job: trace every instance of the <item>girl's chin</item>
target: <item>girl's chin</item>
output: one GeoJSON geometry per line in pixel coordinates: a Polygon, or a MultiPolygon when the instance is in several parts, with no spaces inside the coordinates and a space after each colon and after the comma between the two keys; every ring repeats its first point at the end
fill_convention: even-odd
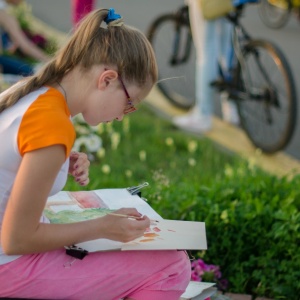
{"type": "Polygon", "coordinates": [[[98,122],[90,122],[86,121],[86,123],[90,126],[96,126],[100,124],[100,123],[104,123],[102,121],[98,122]]]}
{"type": "Polygon", "coordinates": [[[100,119],[95,120],[94,118],[90,118],[83,116],[84,121],[89,125],[92,126],[96,126],[100,124],[101,123],[109,123],[113,121],[113,119],[108,120],[106,119],[102,119],[98,120],[100,119]]]}

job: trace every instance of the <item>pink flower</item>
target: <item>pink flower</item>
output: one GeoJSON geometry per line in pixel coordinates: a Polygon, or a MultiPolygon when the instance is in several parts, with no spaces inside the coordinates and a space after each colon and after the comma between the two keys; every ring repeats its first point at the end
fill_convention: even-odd
{"type": "Polygon", "coordinates": [[[194,281],[202,281],[204,277],[204,280],[216,282],[217,286],[221,290],[225,291],[228,285],[228,281],[226,279],[222,279],[222,274],[219,266],[207,264],[201,259],[198,259],[191,262],[191,280],[194,281]]]}

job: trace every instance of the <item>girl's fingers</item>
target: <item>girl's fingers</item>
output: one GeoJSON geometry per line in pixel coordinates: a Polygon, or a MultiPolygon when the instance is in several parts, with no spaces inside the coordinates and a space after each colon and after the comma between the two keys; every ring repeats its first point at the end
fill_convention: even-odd
{"type": "Polygon", "coordinates": [[[85,186],[88,185],[89,181],[89,178],[86,179],[82,181],[79,181],[79,183],[81,186],[85,186]]]}
{"type": "Polygon", "coordinates": [[[83,186],[87,185],[89,182],[89,171],[90,161],[89,161],[87,156],[85,153],[75,152],[71,152],[70,157],[70,170],[69,168],[70,173],[74,176],[76,182],[83,186]]]}
{"type": "Polygon", "coordinates": [[[87,172],[85,173],[84,173],[79,176],[73,176],[75,177],[75,181],[79,183],[81,185],[87,185],[89,182],[89,173],[87,172]]]}

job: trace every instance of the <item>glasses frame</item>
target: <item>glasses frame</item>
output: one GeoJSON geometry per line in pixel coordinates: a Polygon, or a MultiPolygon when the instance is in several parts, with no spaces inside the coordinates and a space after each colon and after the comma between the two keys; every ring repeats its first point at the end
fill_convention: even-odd
{"type": "Polygon", "coordinates": [[[118,78],[120,82],[125,94],[127,98],[127,104],[124,110],[124,115],[132,113],[138,110],[137,109],[135,106],[134,106],[130,96],[126,87],[122,78],[120,74],[118,72],[118,78]]]}

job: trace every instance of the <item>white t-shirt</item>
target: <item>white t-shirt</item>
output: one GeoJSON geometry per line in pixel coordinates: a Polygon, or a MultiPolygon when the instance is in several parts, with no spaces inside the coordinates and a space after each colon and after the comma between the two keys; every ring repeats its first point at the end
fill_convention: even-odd
{"type": "MultiPolygon", "coordinates": [[[[50,87],[42,87],[20,99],[17,103],[3,111],[0,115],[0,140],[1,142],[0,155],[0,235],[5,210],[14,182],[16,176],[24,154],[31,151],[56,144],[61,144],[65,146],[66,152],[66,160],[57,176],[49,196],[58,193],[64,186],[67,179],[69,164],[69,155],[75,139],[75,130],[70,117],[70,113],[64,97],[58,90],[50,87]]],[[[14,260],[20,256],[8,256],[3,253],[0,240],[0,265],[14,260]]],[[[41,223],[48,220],[41,217],[41,223]]]]}

